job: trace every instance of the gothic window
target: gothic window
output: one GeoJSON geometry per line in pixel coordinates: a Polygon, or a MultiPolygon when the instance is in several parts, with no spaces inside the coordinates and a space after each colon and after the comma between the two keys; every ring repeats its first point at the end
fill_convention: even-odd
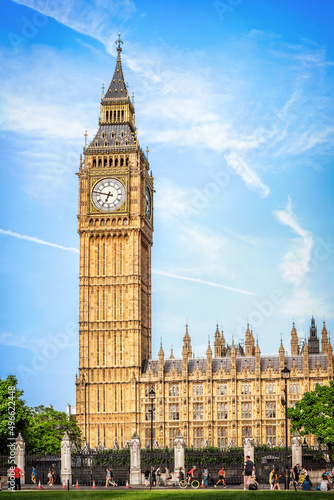
{"type": "Polygon", "coordinates": [[[147,404],[145,406],[145,420],[147,421],[151,421],[151,412],[152,414],[151,408],[153,411],[153,422],[155,419],[155,405],[147,404]]]}
{"type": "Polygon", "coordinates": [[[126,160],[126,166],[130,165],[129,164],[129,158],[127,155],[126,160]]]}
{"type": "Polygon", "coordinates": [[[227,385],[225,384],[218,384],[217,387],[217,395],[227,395],[227,385]]]}
{"type": "Polygon", "coordinates": [[[96,139],[95,143],[95,147],[98,147],[98,141],[96,139]]]}
{"type": "Polygon", "coordinates": [[[125,226],[128,225],[128,220],[126,217],[123,222],[124,227],[125,226]]]}
{"type": "Polygon", "coordinates": [[[112,219],[112,226],[116,226],[116,219],[112,219]]]}
{"type": "Polygon", "coordinates": [[[103,219],[101,219],[100,224],[100,226],[105,226],[105,220],[103,219]]]}
{"type": "Polygon", "coordinates": [[[100,410],[100,391],[98,387],[97,389],[97,412],[101,411],[100,410]]]}
{"type": "Polygon", "coordinates": [[[194,435],[193,442],[193,446],[196,448],[202,448],[204,445],[204,441],[203,437],[204,435],[203,428],[194,428],[193,431],[193,437],[194,435]]]}
{"type": "Polygon", "coordinates": [[[115,167],[119,166],[118,165],[118,159],[116,156],[115,161],[115,167]]]}
{"type": "Polygon", "coordinates": [[[119,146],[119,142],[116,138],[115,142],[115,146],[119,146]]]}
{"type": "Polygon", "coordinates": [[[242,384],[241,387],[241,394],[251,394],[252,390],[251,384],[242,384]]]}
{"type": "Polygon", "coordinates": [[[103,140],[105,137],[105,132],[103,130],[102,135],[103,140]]]}
{"type": "Polygon", "coordinates": [[[266,439],[267,443],[269,441],[272,445],[276,445],[276,426],[266,426],[266,439]]]}
{"type": "Polygon", "coordinates": [[[125,143],[126,147],[128,144],[128,140],[126,138],[125,143]]]}
{"type": "Polygon", "coordinates": [[[194,403],[193,406],[193,420],[203,420],[203,404],[201,403],[194,403]]]}
{"type": "MultiPolygon", "coordinates": [[[[104,145],[106,148],[109,144],[107,140],[104,141],[104,145]]],[[[107,161],[105,158],[105,161],[104,166],[107,166],[107,161]]]]}
{"type": "Polygon", "coordinates": [[[114,138],[115,137],[115,133],[113,130],[111,133],[111,138],[114,138]]]}
{"type": "Polygon", "coordinates": [[[266,418],[276,418],[276,402],[266,402],[266,418]]]}
{"type": "Polygon", "coordinates": [[[102,160],[100,157],[98,161],[98,166],[101,167],[102,165],[102,160]]]}
{"type": "Polygon", "coordinates": [[[228,407],[227,403],[218,403],[217,408],[217,418],[220,419],[227,419],[228,417],[228,407]]]}
{"type": "Polygon", "coordinates": [[[171,397],[175,396],[179,396],[179,386],[177,385],[169,385],[169,396],[171,397]]]}
{"type": "Polygon", "coordinates": [[[89,224],[90,226],[94,226],[94,220],[92,219],[90,219],[89,224]]]}
{"type": "Polygon", "coordinates": [[[250,402],[243,402],[241,405],[241,418],[244,419],[252,418],[252,403],[250,402]]]}
{"type": "Polygon", "coordinates": [[[124,164],[124,159],[125,158],[121,157],[120,162],[120,166],[123,166],[124,164]]]}
{"type": "Polygon", "coordinates": [[[228,444],[228,438],[227,427],[218,427],[218,447],[225,448],[223,447],[227,448],[228,444]]]}
{"type": "Polygon", "coordinates": [[[124,136],[124,131],[122,129],[121,134],[122,139],[124,136]]]}
{"type": "Polygon", "coordinates": [[[112,158],[110,158],[109,161],[109,167],[113,166],[112,165],[112,158]]]}
{"type": "Polygon", "coordinates": [[[179,420],[179,404],[170,404],[169,407],[169,420],[179,420]]]}
{"type": "MultiPolygon", "coordinates": [[[[149,427],[147,430],[146,428],[145,435],[146,439],[145,444],[146,448],[150,448],[151,444],[151,430],[149,427]]],[[[155,429],[152,429],[152,440],[156,439],[155,438],[155,429]]]]}
{"type": "Polygon", "coordinates": [[[170,429],[169,430],[169,448],[174,448],[174,441],[177,435],[178,428],[172,428],[170,429]]]}
{"type": "Polygon", "coordinates": [[[107,109],[106,114],[106,121],[109,121],[109,112],[107,109]]]}
{"type": "Polygon", "coordinates": [[[117,115],[117,121],[120,121],[120,110],[118,110],[117,115]]]}
{"type": "Polygon", "coordinates": [[[246,427],[242,427],[242,441],[244,446],[245,438],[249,438],[252,437],[252,428],[249,426],[244,426],[246,427]]]}
{"type": "Polygon", "coordinates": [[[94,157],[93,162],[93,167],[96,167],[96,160],[94,157]]]}
{"type": "Polygon", "coordinates": [[[121,113],[121,118],[123,122],[124,120],[124,110],[122,110],[121,113]]]}
{"type": "Polygon", "coordinates": [[[203,395],[203,385],[194,385],[193,388],[193,396],[199,396],[203,395]]]}

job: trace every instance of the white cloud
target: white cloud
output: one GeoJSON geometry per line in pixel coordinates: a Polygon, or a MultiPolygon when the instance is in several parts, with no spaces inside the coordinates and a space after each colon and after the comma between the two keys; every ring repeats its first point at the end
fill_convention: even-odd
{"type": "Polygon", "coordinates": [[[57,244],[45,241],[38,238],[20,234],[9,230],[6,230],[0,229],[0,234],[2,234],[8,236],[14,237],[14,238],[26,240],[40,245],[44,245],[71,252],[75,253],[79,253],[79,250],[77,248],[69,247],[62,246],[57,244]]]}
{"type": "Polygon", "coordinates": [[[227,162],[231,167],[241,178],[249,189],[253,190],[259,193],[263,197],[267,197],[270,193],[270,188],[263,183],[258,175],[250,169],[246,162],[237,154],[237,153],[233,152],[228,155],[225,158],[227,162]]]}
{"type": "Polygon", "coordinates": [[[329,303],[325,297],[317,296],[313,293],[310,293],[308,289],[296,287],[293,290],[291,295],[284,304],[281,310],[291,318],[295,318],[298,323],[304,323],[309,321],[311,311],[315,311],[317,315],[325,317],[328,319],[334,319],[334,312],[333,305],[329,303]]]}
{"type": "Polygon", "coordinates": [[[232,287],[218,283],[213,282],[197,278],[193,278],[181,276],[171,273],[160,270],[154,269],[152,271],[153,274],[160,275],[171,278],[187,281],[193,282],[206,285],[220,288],[239,293],[249,295],[255,295],[255,293],[244,290],[237,288],[232,287]]]}
{"type": "Polygon", "coordinates": [[[309,270],[312,249],[314,245],[314,241],[312,233],[302,228],[293,212],[290,196],[285,210],[274,210],[273,215],[280,224],[288,226],[299,238],[292,241],[291,247],[285,255],[280,266],[283,278],[287,281],[295,285],[300,285],[301,282],[304,276],[309,270]]]}

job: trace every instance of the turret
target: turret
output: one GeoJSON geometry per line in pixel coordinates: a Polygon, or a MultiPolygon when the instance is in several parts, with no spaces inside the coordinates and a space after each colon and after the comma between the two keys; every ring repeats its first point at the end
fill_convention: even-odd
{"type": "Polygon", "coordinates": [[[208,341],[208,347],[206,352],[207,360],[207,366],[209,366],[209,364],[212,368],[212,350],[210,344],[210,338],[208,341]]]}
{"type": "Polygon", "coordinates": [[[260,347],[259,349],[258,339],[256,340],[255,355],[255,368],[258,369],[261,367],[261,357],[260,359],[261,354],[260,347]]]}
{"type": "Polygon", "coordinates": [[[170,359],[175,359],[173,351],[173,346],[171,346],[171,352],[169,360],[170,359]]]}
{"type": "Polygon", "coordinates": [[[191,344],[191,340],[188,331],[188,324],[186,324],[186,332],[183,338],[183,347],[182,354],[183,360],[188,360],[186,359],[191,358],[192,353],[191,344]]]}
{"type": "Polygon", "coordinates": [[[279,351],[279,369],[280,371],[284,369],[285,365],[285,352],[283,344],[282,337],[281,339],[279,351]]]}
{"type": "Polygon", "coordinates": [[[160,342],[160,347],[158,355],[159,359],[158,367],[159,371],[164,370],[164,352],[162,346],[162,339],[160,342]]]}
{"type": "Polygon", "coordinates": [[[304,375],[308,377],[309,375],[309,349],[306,340],[305,341],[302,349],[303,361],[303,371],[304,375]]]}
{"type": "Polygon", "coordinates": [[[217,325],[216,330],[214,338],[215,338],[214,343],[214,355],[217,359],[217,357],[221,357],[222,353],[222,348],[221,341],[218,324],[217,325]]]}
{"type": "Polygon", "coordinates": [[[255,346],[253,333],[251,332],[249,328],[249,324],[247,324],[247,329],[245,335],[245,354],[246,356],[250,356],[254,355],[254,352],[255,346]]]}
{"type": "Polygon", "coordinates": [[[291,332],[291,341],[290,339],[291,355],[294,356],[299,355],[299,348],[297,331],[295,327],[295,323],[293,321],[293,326],[291,332]]]}
{"type": "Polygon", "coordinates": [[[321,334],[321,350],[322,354],[327,354],[328,346],[329,345],[328,341],[328,337],[327,330],[325,325],[325,321],[323,321],[323,326],[321,334]]]}
{"type": "Polygon", "coordinates": [[[226,356],[227,351],[226,348],[226,344],[223,332],[223,329],[221,332],[221,356],[226,356]]]}
{"type": "Polygon", "coordinates": [[[232,339],[231,354],[231,369],[236,369],[236,351],[234,343],[234,339],[232,339]]]}
{"type": "Polygon", "coordinates": [[[319,340],[317,336],[317,329],[315,325],[315,320],[313,316],[312,315],[310,330],[310,334],[308,342],[309,354],[319,354],[319,340]]]}

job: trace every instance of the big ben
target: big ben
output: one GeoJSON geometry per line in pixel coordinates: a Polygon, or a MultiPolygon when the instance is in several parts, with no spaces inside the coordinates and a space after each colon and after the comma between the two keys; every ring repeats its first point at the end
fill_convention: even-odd
{"type": "Polygon", "coordinates": [[[107,91],[102,95],[98,130],[93,140],[84,150],[84,158],[78,174],[79,182],[78,230],[80,238],[79,305],[79,374],[76,381],[77,402],[76,406],[77,420],[84,438],[93,446],[101,444],[110,448],[115,440],[122,446],[137,429],[140,409],[138,405],[138,385],[143,365],[151,356],[151,253],[153,226],[153,178],[149,171],[149,163],[138,142],[134,119],[134,106],[130,99],[123,75],[121,60],[122,42],[119,35],[117,42],[117,59],[114,74],[107,91]]]}

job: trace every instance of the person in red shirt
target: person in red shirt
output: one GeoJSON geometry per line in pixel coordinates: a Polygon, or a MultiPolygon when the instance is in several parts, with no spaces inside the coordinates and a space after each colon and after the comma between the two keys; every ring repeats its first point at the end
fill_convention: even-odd
{"type": "Polygon", "coordinates": [[[189,485],[191,481],[194,477],[194,473],[196,469],[196,466],[193,466],[188,472],[187,474],[188,478],[187,483],[188,481],[188,485],[189,485]]]}
{"type": "Polygon", "coordinates": [[[217,487],[220,482],[223,484],[224,488],[226,488],[225,479],[225,473],[224,466],[222,466],[221,469],[218,474],[219,475],[219,479],[217,483],[216,482],[215,487],[217,487]]]}
{"type": "Polygon", "coordinates": [[[21,486],[20,482],[21,474],[22,472],[20,468],[19,469],[15,463],[14,465],[14,470],[15,486],[15,490],[21,490],[21,486]]]}

